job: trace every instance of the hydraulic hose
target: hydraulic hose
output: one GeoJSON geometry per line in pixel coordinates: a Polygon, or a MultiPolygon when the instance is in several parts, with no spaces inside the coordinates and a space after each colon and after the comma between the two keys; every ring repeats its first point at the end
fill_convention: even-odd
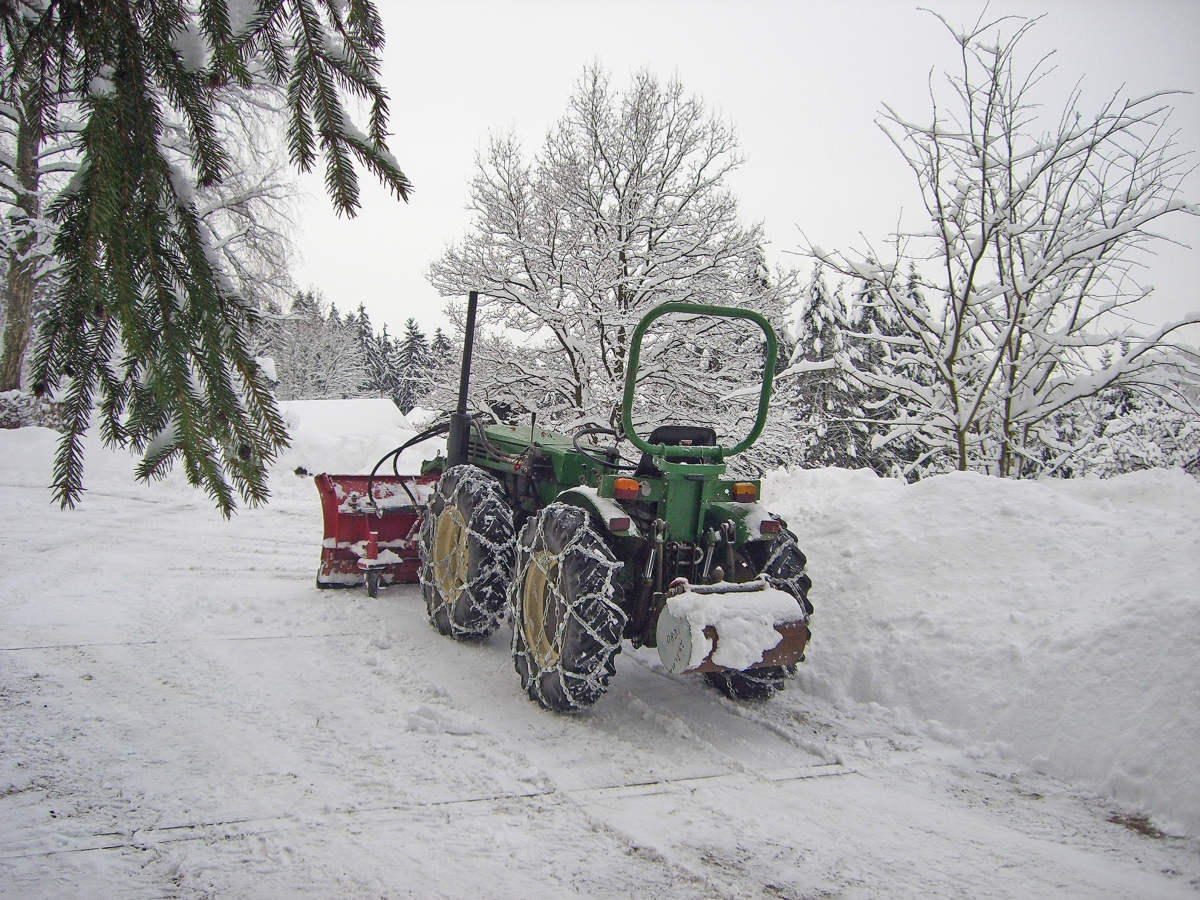
{"type": "Polygon", "coordinates": [[[492,457],[513,464],[521,461],[522,455],[513,455],[500,450],[493,445],[487,437],[484,427],[478,416],[469,417],[470,424],[474,427],[485,450],[492,457]]]}
{"type": "Polygon", "coordinates": [[[599,426],[587,426],[576,431],[572,436],[572,445],[577,452],[590,461],[616,471],[631,471],[637,468],[636,464],[628,463],[621,458],[618,450],[618,461],[614,462],[594,456],[580,445],[581,438],[595,434],[605,434],[613,436],[618,443],[621,438],[616,430],[599,426]]]}
{"type": "MultiPolygon", "coordinates": [[[[381,517],[382,513],[379,509],[373,494],[373,480],[380,467],[390,458],[392,462],[393,472],[399,479],[398,464],[398,457],[403,451],[416,444],[435,436],[446,433],[449,429],[449,422],[441,422],[421,432],[400,446],[386,454],[375,464],[368,478],[367,493],[370,503],[375,509],[376,515],[381,517]]],[[[405,482],[401,480],[400,485],[411,501],[414,509],[418,508],[419,504],[405,482]]]]}

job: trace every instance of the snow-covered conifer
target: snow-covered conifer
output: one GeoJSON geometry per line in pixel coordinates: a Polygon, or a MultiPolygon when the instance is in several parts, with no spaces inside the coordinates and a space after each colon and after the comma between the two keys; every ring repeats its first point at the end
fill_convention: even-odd
{"type": "Polygon", "coordinates": [[[430,345],[430,353],[436,364],[440,364],[444,362],[451,362],[454,355],[454,347],[446,336],[441,327],[437,327],[433,338],[430,345]]]}
{"type": "Polygon", "coordinates": [[[431,381],[434,370],[434,361],[427,338],[414,319],[410,317],[406,322],[404,335],[398,341],[395,354],[397,386],[394,398],[402,412],[407,413],[428,396],[432,386],[431,381]]]}
{"type": "Polygon", "coordinates": [[[378,81],[382,25],[371,1],[274,0],[257,4],[190,4],[179,0],[119,1],[111,3],[0,3],[0,57],[4,62],[4,103],[15,97],[13,85],[29,86],[23,113],[35,136],[47,134],[63,110],[80,108],[79,168],[49,211],[56,224],[53,252],[61,267],[50,314],[40,329],[32,376],[35,390],[62,393],[71,420],[56,461],[52,483],[63,505],[73,505],[82,489],[83,441],[96,402],[105,442],[146,452],[137,476],[159,478],[180,458],[190,482],[203,487],[227,515],[235,505],[235,491],[251,504],[266,499],[265,466],[286,443],[285,428],[249,345],[257,310],[242,295],[222,258],[197,190],[227,184],[236,161],[218,121],[217,102],[229,90],[262,82],[285,89],[288,156],[306,172],[324,155],[328,165],[326,183],[339,212],[353,214],[358,204],[356,158],[404,199],[410,186],[386,147],[386,95],[378,81]],[[369,126],[358,130],[342,104],[343,91],[364,98],[369,105],[369,126]]]}
{"type": "Polygon", "coordinates": [[[372,324],[364,305],[360,303],[356,313],[349,314],[354,316],[353,328],[359,353],[364,361],[365,377],[362,389],[366,393],[373,396],[382,397],[388,395],[385,385],[387,380],[386,355],[380,340],[374,333],[372,324]]]}
{"type": "MultiPolygon", "coordinates": [[[[855,468],[867,465],[866,426],[861,421],[861,412],[855,404],[857,392],[852,390],[845,376],[836,368],[812,368],[796,367],[800,370],[781,380],[776,402],[793,406],[797,415],[797,451],[800,461],[808,465],[828,465],[855,468]]],[[[830,289],[819,264],[799,297],[800,312],[794,334],[795,342],[789,360],[789,368],[799,363],[833,362],[839,354],[846,354],[848,349],[844,334],[848,326],[848,311],[841,287],[830,289]]]]}

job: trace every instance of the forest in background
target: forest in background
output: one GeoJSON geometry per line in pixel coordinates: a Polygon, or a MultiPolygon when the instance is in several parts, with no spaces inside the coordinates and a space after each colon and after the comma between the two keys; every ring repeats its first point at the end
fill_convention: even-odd
{"type": "MultiPolygon", "coordinates": [[[[187,67],[161,74],[201,93],[206,119],[191,121],[197,107],[165,108],[156,142],[154,191],[176,198],[151,258],[168,261],[163,271],[144,270],[135,257],[116,259],[127,217],[96,239],[109,255],[89,256],[81,243],[96,153],[145,153],[145,147],[98,147],[97,129],[145,97],[110,66],[87,78],[85,89],[46,93],[22,53],[57,54],[17,28],[3,48],[14,68],[0,99],[0,258],[5,322],[0,424],[46,423],[67,432],[55,478],[62,500],[69,505],[82,468],[81,435],[98,409],[104,439],[145,454],[139,477],[155,478],[178,459],[230,509],[229,479],[251,502],[262,495],[262,468],[284,439],[275,400],[388,396],[402,409],[449,410],[456,394],[464,294],[482,294],[471,396],[478,413],[503,422],[539,421],[562,429],[611,424],[625,381],[629,335],[645,312],[665,301],[750,307],[766,316],[782,339],[771,414],[760,442],[734,462],[744,472],[782,466],[865,468],[910,480],[957,468],[1013,477],[1105,475],[1157,466],[1200,468],[1200,357],[1181,339],[1200,314],[1147,330],[1133,327],[1135,305],[1149,293],[1137,283],[1138,255],[1152,246],[1161,217],[1198,214],[1182,195],[1189,164],[1166,130],[1170,93],[1130,100],[1115,96],[1091,111],[1072,93],[1057,120],[1040,112],[1035,89],[1048,70],[1016,65],[1016,49],[1035,21],[1007,17],[947,31],[962,53],[962,67],[931,92],[932,122],[920,125],[885,106],[878,120],[910,167],[924,196],[928,225],[857,252],[800,247],[800,266],[768,268],[761,224],[743,222],[727,177],[743,163],[734,129],[678,83],[642,70],[620,91],[599,63],[585,68],[563,114],[531,157],[511,134],[490,135],[470,185],[471,230],[430,266],[429,278],[447,299],[452,332],[426,336],[411,318],[397,335],[375,330],[364,305],[344,314],[292,284],[287,224],[294,192],[279,138],[292,127],[282,76],[234,78],[207,95],[187,67]],[[197,169],[197,140],[212,143],[213,169],[197,169]]],[[[668,419],[710,425],[726,438],[745,434],[763,365],[761,337],[695,316],[677,316],[646,338],[634,417],[640,429],[668,419]]],[[[407,189],[374,121],[370,141],[346,124],[333,142],[363,154],[402,198],[407,189]]],[[[352,212],[357,190],[344,160],[334,159],[334,200],[352,212]]],[[[383,37],[366,21],[364,89],[374,92],[370,52],[383,37]]],[[[289,155],[303,167],[312,162],[289,132],[289,155]]],[[[156,14],[185,15],[167,2],[156,14]]]]}

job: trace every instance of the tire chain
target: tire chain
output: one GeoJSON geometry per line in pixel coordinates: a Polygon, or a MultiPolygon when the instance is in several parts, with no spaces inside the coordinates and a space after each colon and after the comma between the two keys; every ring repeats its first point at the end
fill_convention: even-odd
{"type": "Polygon", "coordinates": [[[615,670],[613,659],[619,651],[627,616],[618,603],[619,586],[615,576],[623,564],[607,554],[607,540],[594,526],[588,513],[578,508],[555,502],[527,523],[518,542],[517,571],[509,586],[508,603],[513,630],[512,651],[519,673],[523,657],[526,669],[522,675],[528,695],[546,708],[562,711],[579,710],[594,703],[605,690],[615,670]],[[555,664],[545,667],[531,658],[532,650],[524,644],[523,588],[530,565],[539,567],[547,577],[548,588],[565,613],[559,618],[552,641],[560,654],[555,664]],[[564,663],[562,652],[570,621],[578,622],[596,646],[584,659],[564,663]],[[547,522],[563,527],[576,512],[579,518],[570,537],[558,553],[551,553],[547,522]],[[566,705],[546,695],[542,684],[548,674],[560,686],[566,705]],[[564,594],[562,580],[571,577],[577,586],[574,600],[564,594]],[[567,566],[573,556],[592,565],[567,566]]]}
{"type": "Polygon", "coordinates": [[[457,639],[487,638],[494,632],[505,613],[507,588],[512,578],[515,559],[515,539],[511,509],[505,501],[494,478],[474,465],[460,465],[447,470],[438,484],[437,493],[442,494],[445,506],[461,510],[463,497],[470,500],[471,516],[462,518],[469,542],[473,540],[484,552],[479,554],[474,576],[462,586],[460,597],[466,595],[470,613],[456,618],[453,608],[436,588],[436,563],[430,558],[435,542],[436,517],[432,513],[432,500],[429,512],[422,521],[419,545],[421,561],[420,578],[426,598],[430,620],[438,630],[446,633],[435,618],[444,612],[451,636],[457,639]],[[449,496],[441,492],[447,478],[456,480],[449,496]],[[430,603],[430,590],[437,598],[430,603]],[[498,599],[488,599],[490,594],[498,599]]]}
{"type": "Polygon", "coordinates": [[[813,584],[806,572],[806,556],[799,548],[797,538],[776,515],[771,517],[782,523],[780,535],[772,545],[767,559],[760,572],[772,587],[783,590],[798,599],[805,614],[805,623],[813,612],[813,607],[807,596],[813,584]],[[798,556],[799,566],[795,561],[798,556]]]}

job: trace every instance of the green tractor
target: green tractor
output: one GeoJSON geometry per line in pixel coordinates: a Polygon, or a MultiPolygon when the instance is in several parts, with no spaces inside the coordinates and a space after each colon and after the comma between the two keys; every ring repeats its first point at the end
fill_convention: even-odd
{"type": "Polygon", "coordinates": [[[528,426],[487,425],[465,411],[477,295],[470,295],[458,409],[450,418],[447,457],[424,463],[422,476],[442,470],[420,524],[420,579],[430,621],[440,633],[461,641],[488,639],[507,611],[512,625],[512,657],[525,692],[544,708],[565,713],[593,705],[608,686],[624,638],[637,647],[656,647],[667,671],[703,673],[710,683],[734,699],[769,698],[804,657],[811,608],[805,557],[785,523],[759,505],[760,481],[726,477],[726,459],[750,447],[764,429],[777,353],[776,335],[764,316],[746,309],[676,303],[662,304],[643,317],[630,339],[620,430],[587,425],[570,435],[528,426]],[[662,425],[643,438],[634,431],[632,412],[642,340],[651,323],[670,312],[747,320],[763,330],[767,354],[756,420],[749,435],[732,447],[721,446],[712,427],[662,425]],[[630,461],[620,454],[623,439],[641,455],[630,461]]]}

